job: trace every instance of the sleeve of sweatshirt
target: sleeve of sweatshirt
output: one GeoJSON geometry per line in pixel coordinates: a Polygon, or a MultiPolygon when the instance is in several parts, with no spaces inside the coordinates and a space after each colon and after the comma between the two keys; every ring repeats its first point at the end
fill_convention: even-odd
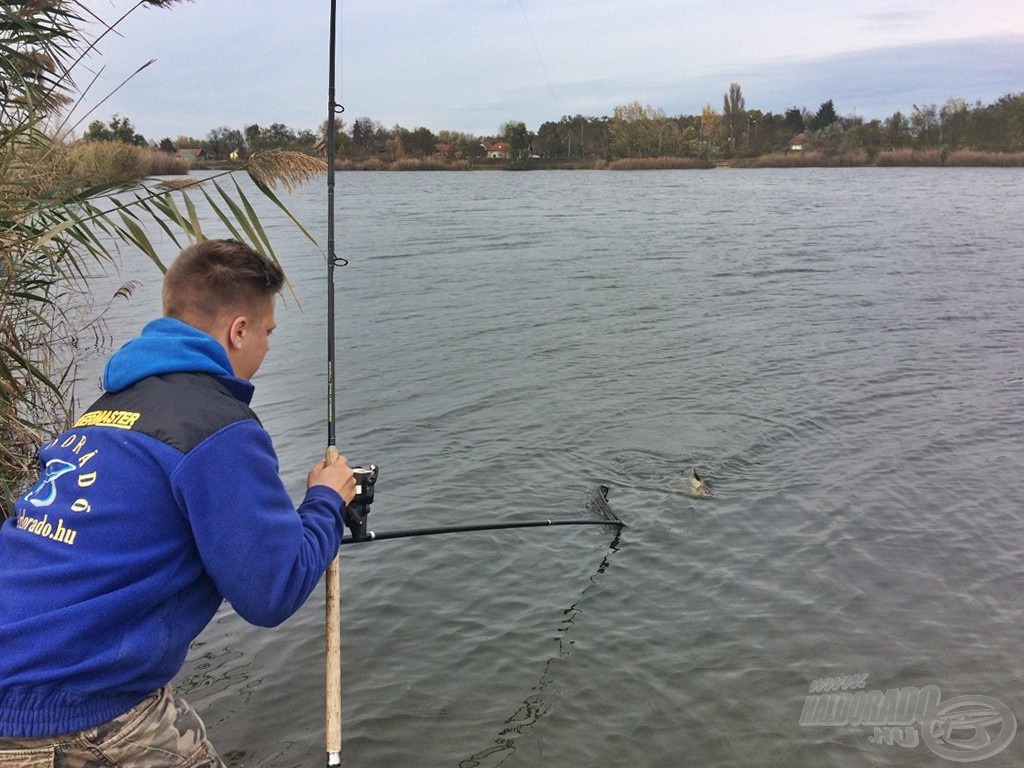
{"type": "Polygon", "coordinates": [[[293,614],[309,596],[338,550],[344,529],[342,513],[343,499],[332,489],[322,486],[311,487],[297,510],[280,479],[278,461],[268,434],[256,420],[243,420],[217,431],[188,453],[171,478],[178,501],[187,514],[203,564],[224,597],[246,621],[261,626],[276,626],[293,614]]]}

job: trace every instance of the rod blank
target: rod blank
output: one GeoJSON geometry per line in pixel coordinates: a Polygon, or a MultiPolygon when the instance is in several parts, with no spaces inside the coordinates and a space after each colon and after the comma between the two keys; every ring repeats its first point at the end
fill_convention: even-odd
{"type": "Polygon", "coordinates": [[[343,537],[342,544],[355,544],[392,539],[494,530],[555,526],[609,525],[621,528],[626,526],[621,520],[541,520],[509,523],[470,524],[454,526],[413,529],[377,533],[369,531],[366,538],[354,539],[351,535],[343,537]]]}
{"type": "Polygon", "coordinates": [[[366,536],[355,538],[350,534],[341,539],[343,545],[402,538],[451,534],[482,531],[540,527],[560,526],[610,525],[620,529],[627,526],[611,509],[607,500],[609,490],[607,486],[602,485],[597,487],[586,507],[599,514],[600,518],[591,519],[545,520],[489,523],[479,523],[451,526],[420,528],[378,533],[368,531],[366,536]]]}

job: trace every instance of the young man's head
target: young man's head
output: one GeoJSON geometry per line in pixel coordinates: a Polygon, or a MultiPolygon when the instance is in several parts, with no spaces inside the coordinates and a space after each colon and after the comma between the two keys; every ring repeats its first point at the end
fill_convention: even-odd
{"type": "Polygon", "coordinates": [[[163,282],[163,310],[165,316],[178,319],[211,335],[225,347],[236,376],[248,380],[255,374],[269,348],[269,334],[275,328],[274,308],[276,295],[283,287],[284,275],[280,267],[245,244],[232,240],[208,240],[186,248],[168,269],[163,282]]]}

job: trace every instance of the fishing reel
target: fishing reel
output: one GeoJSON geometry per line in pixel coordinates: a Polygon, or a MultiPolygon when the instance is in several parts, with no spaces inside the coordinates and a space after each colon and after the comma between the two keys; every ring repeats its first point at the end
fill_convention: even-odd
{"type": "Polygon", "coordinates": [[[354,541],[360,541],[368,538],[367,529],[367,519],[374,496],[374,488],[378,477],[379,467],[373,463],[366,467],[353,467],[352,470],[356,480],[356,494],[352,501],[345,507],[343,515],[345,524],[348,528],[354,541]]]}

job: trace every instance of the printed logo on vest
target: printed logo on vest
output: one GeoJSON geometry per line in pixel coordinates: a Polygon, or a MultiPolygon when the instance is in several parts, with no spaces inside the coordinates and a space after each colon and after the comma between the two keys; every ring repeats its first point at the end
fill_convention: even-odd
{"type": "MultiPolygon", "coordinates": [[[[88,439],[75,433],[62,435],[43,448],[45,452],[54,449],[64,449],[65,458],[51,458],[46,462],[37,485],[20,499],[28,505],[37,509],[52,508],[59,496],[70,488],[76,496],[66,507],[72,513],[88,513],[93,511],[86,490],[96,483],[98,475],[97,471],[82,471],[85,466],[98,453],[98,449],[84,452],[88,439]],[[60,480],[74,471],[78,476],[73,479],[60,480]]],[[[50,514],[59,515],[60,504],[56,509],[51,509],[40,518],[27,514],[28,508],[19,508],[16,525],[18,529],[68,545],[73,545],[78,529],[66,526],[64,518],[58,518],[55,523],[50,521],[50,514]]]]}
{"type": "Polygon", "coordinates": [[[99,426],[111,427],[123,429],[132,429],[136,421],[140,418],[141,414],[137,412],[117,410],[98,410],[85,413],[75,424],[74,427],[99,426]]]}

